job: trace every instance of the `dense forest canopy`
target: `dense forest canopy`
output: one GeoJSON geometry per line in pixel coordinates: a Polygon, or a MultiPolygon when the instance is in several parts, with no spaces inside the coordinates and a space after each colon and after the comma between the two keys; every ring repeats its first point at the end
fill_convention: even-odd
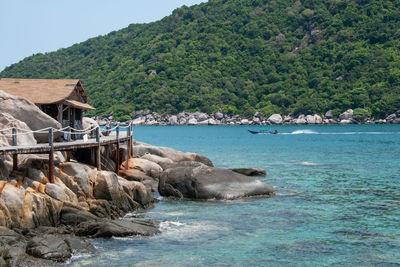
{"type": "Polygon", "coordinates": [[[145,24],[131,24],[126,28],[50,53],[33,55],[7,68],[0,73],[0,77],[31,78],[80,78],[88,92],[89,102],[97,108],[96,113],[103,114],[112,111],[119,118],[125,118],[134,111],[147,109],[161,113],[175,114],[182,111],[201,111],[210,113],[218,110],[248,116],[260,110],[265,116],[273,113],[290,114],[306,114],[323,113],[332,108],[336,114],[349,108],[357,108],[369,115],[379,118],[400,109],[400,0],[211,0],[206,3],[174,10],[172,14],[156,22],[145,24]]]}

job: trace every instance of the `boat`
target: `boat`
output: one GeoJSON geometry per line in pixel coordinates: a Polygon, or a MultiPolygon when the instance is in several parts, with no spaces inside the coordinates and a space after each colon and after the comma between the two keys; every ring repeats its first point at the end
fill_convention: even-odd
{"type": "Polygon", "coordinates": [[[263,130],[263,129],[258,131],[248,130],[248,132],[250,132],[252,134],[278,134],[278,131],[276,130],[273,131],[269,130],[263,130]]]}

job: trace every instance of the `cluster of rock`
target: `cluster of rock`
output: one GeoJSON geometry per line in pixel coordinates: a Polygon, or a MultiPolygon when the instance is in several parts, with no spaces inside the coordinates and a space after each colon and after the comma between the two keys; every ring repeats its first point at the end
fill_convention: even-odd
{"type": "MultiPolygon", "coordinates": [[[[238,169],[230,170],[215,168],[209,159],[196,153],[186,153],[165,147],[158,147],[134,141],[133,158],[129,159],[128,170],[126,161],[122,163],[118,175],[114,171],[117,163],[113,161],[116,153],[120,153],[120,158],[125,158],[127,150],[122,148],[118,151],[112,145],[101,148],[102,160],[102,171],[80,161],[83,151],[78,151],[70,155],[71,161],[66,161],[64,153],[56,152],[54,183],[50,183],[48,177],[48,155],[19,155],[18,171],[12,170],[12,160],[10,156],[0,154],[0,266],[52,265],[53,261],[62,262],[69,258],[75,253],[93,253],[95,249],[86,238],[137,235],[149,236],[159,233],[159,223],[140,219],[120,220],[126,213],[150,207],[158,201],[150,194],[158,191],[163,196],[196,199],[231,199],[252,196],[274,196],[274,189],[268,185],[251,177],[253,175],[267,175],[261,169],[238,169]]],[[[24,99],[8,95],[0,90],[0,146],[10,146],[12,141],[10,136],[4,135],[10,128],[15,127],[28,131],[51,126],[58,128],[62,127],[56,121],[41,111],[32,103],[24,99]],[[27,111],[25,116],[19,109],[27,111]],[[41,121],[48,121],[42,126],[41,121]],[[6,106],[11,109],[1,109],[6,106]]],[[[48,139],[28,133],[18,135],[18,145],[34,145],[48,139]]],[[[85,120],[84,124],[94,124],[92,120],[85,120]]]]}
{"type": "MultiPolygon", "coordinates": [[[[289,115],[283,116],[279,114],[274,114],[268,117],[264,117],[260,112],[256,112],[251,119],[243,118],[239,116],[227,114],[219,111],[210,115],[202,112],[193,112],[195,113],[182,112],[176,115],[161,115],[156,112],[144,111],[138,111],[134,113],[130,122],[134,125],[161,126],[192,125],[275,125],[292,125],[315,124],[357,124],[361,123],[370,124],[395,123],[400,123],[400,110],[395,113],[390,115],[385,119],[370,119],[359,121],[353,118],[353,109],[348,109],[337,117],[334,116],[331,110],[324,115],[312,114],[314,115],[307,115],[301,114],[296,117],[289,115]]],[[[106,116],[93,118],[101,125],[116,124],[114,123],[112,113],[106,116]]]]}

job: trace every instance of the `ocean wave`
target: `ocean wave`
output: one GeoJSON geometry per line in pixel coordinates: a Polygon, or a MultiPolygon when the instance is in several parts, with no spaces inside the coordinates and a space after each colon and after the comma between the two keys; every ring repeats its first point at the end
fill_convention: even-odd
{"type": "Polygon", "coordinates": [[[324,165],[324,164],[312,162],[306,161],[289,160],[288,160],[288,162],[295,163],[293,164],[304,166],[320,166],[324,165]]]}
{"type": "Polygon", "coordinates": [[[306,166],[318,166],[322,165],[322,164],[305,161],[300,162],[296,163],[299,165],[306,166]]]}
{"type": "Polygon", "coordinates": [[[193,237],[194,236],[200,236],[210,234],[214,234],[221,231],[225,231],[230,230],[225,226],[216,224],[215,222],[203,221],[192,222],[184,223],[177,221],[165,221],[160,223],[160,230],[163,236],[174,239],[178,239],[180,240],[188,237],[189,236],[193,237]]]}
{"type": "Polygon", "coordinates": [[[297,195],[301,193],[300,191],[288,189],[276,188],[276,196],[290,196],[297,195]]]}

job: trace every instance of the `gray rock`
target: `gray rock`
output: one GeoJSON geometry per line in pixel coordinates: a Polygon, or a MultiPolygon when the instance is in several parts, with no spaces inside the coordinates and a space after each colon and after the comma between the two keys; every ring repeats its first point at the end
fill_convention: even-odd
{"type": "Polygon", "coordinates": [[[333,111],[331,110],[327,111],[325,114],[325,118],[330,119],[334,118],[333,111]]]}
{"type": "Polygon", "coordinates": [[[221,112],[219,111],[214,114],[214,118],[218,120],[222,120],[224,118],[224,114],[221,112]]]}
{"type": "Polygon", "coordinates": [[[307,123],[306,119],[305,119],[304,115],[300,115],[298,118],[293,120],[294,124],[301,125],[303,125],[307,123]]]}
{"type": "Polygon", "coordinates": [[[63,208],[60,214],[60,223],[64,225],[70,226],[74,226],[78,225],[83,222],[90,221],[95,221],[99,219],[94,215],[87,211],[81,210],[75,208],[69,207],[63,207],[63,208]]]}
{"type": "Polygon", "coordinates": [[[307,123],[310,124],[315,124],[315,119],[314,115],[307,115],[306,118],[307,123]]]}
{"type": "Polygon", "coordinates": [[[201,122],[207,120],[208,120],[209,116],[205,113],[202,113],[198,115],[198,121],[201,122]]]}
{"type": "Polygon", "coordinates": [[[189,119],[190,120],[186,123],[189,125],[197,125],[198,123],[197,119],[196,118],[193,118],[189,119]]]}
{"type": "Polygon", "coordinates": [[[388,122],[394,121],[392,120],[396,119],[396,114],[394,113],[392,114],[391,114],[384,119],[388,122]]]}
{"type": "MultiPolygon", "coordinates": [[[[7,113],[16,119],[25,123],[30,129],[35,131],[43,128],[52,127],[57,129],[61,128],[61,124],[45,113],[40,110],[35,104],[24,98],[11,95],[4,92],[0,90],[0,113],[7,113]]],[[[40,143],[48,143],[48,133],[35,133],[35,139],[40,143]]]]}
{"type": "Polygon", "coordinates": [[[390,122],[393,124],[400,124],[400,118],[397,118],[393,120],[390,122]]]}
{"type": "Polygon", "coordinates": [[[160,233],[158,223],[151,221],[137,220],[133,221],[121,220],[102,220],[100,219],[95,221],[89,221],[83,222],[78,226],[76,234],[80,236],[99,237],[113,237],[111,236],[120,237],[136,235],[147,236],[151,236],[160,233]]]}
{"type": "Polygon", "coordinates": [[[339,115],[339,119],[342,120],[349,120],[353,119],[353,111],[352,109],[348,109],[348,110],[339,115]]]}
{"type": "Polygon", "coordinates": [[[241,125],[249,125],[250,123],[248,119],[242,119],[240,122],[241,125]]]}
{"type": "Polygon", "coordinates": [[[178,125],[178,117],[174,115],[170,117],[169,117],[168,121],[169,125],[178,125]]]}
{"type": "Polygon", "coordinates": [[[72,256],[70,249],[64,240],[58,236],[54,235],[43,235],[34,237],[28,242],[26,250],[27,254],[36,257],[40,258],[47,259],[59,262],[64,262],[72,256]]]}
{"type": "Polygon", "coordinates": [[[65,239],[65,241],[69,249],[72,253],[73,254],[92,254],[96,252],[96,250],[94,246],[92,244],[85,240],[80,238],[70,237],[69,237],[65,239]]]}
{"type": "Polygon", "coordinates": [[[342,119],[342,121],[341,119],[339,123],[343,125],[350,124],[352,124],[352,120],[346,119],[342,119]]]}
{"type": "Polygon", "coordinates": [[[267,121],[273,124],[281,124],[283,120],[281,115],[279,114],[274,114],[270,116],[267,121]]]}
{"type": "Polygon", "coordinates": [[[269,197],[274,195],[274,189],[270,186],[260,181],[244,175],[228,170],[210,167],[202,165],[197,167],[184,167],[170,168],[164,171],[160,177],[159,186],[159,193],[163,196],[172,196],[181,198],[198,199],[235,199],[243,197],[256,196],[267,196],[269,197]]]}
{"type": "Polygon", "coordinates": [[[266,171],[264,169],[258,168],[233,168],[229,170],[231,170],[238,173],[248,176],[259,176],[263,177],[267,175],[266,171]]]}

